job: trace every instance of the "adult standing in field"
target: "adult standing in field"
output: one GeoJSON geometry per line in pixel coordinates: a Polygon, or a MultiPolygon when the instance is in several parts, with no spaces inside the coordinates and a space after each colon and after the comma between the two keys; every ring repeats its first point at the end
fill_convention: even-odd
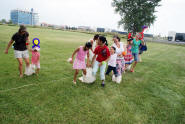
{"type": "Polygon", "coordinates": [[[29,33],[27,31],[25,26],[21,25],[17,33],[14,34],[8,44],[7,48],[5,50],[5,54],[8,54],[8,51],[13,42],[15,43],[13,45],[14,49],[14,53],[15,57],[17,60],[19,64],[20,79],[21,78],[23,77],[23,58],[26,64],[26,70],[28,70],[30,65],[29,60],[29,54],[28,50],[29,46],[29,33]]]}
{"type": "Polygon", "coordinates": [[[116,79],[114,75],[113,74],[113,79],[111,80],[118,82],[116,83],[120,83],[122,78],[122,74],[125,70],[125,62],[124,57],[122,53],[126,50],[126,47],[123,42],[121,42],[119,37],[118,36],[114,36],[113,38],[114,44],[112,46],[116,48],[117,59],[116,60],[116,67],[117,75],[116,79]]]}
{"type": "Polygon", "coordinates": [[[139,60],[139,48],[140,44],[144,45],[144,41],[139,39],[141,38],[141,35],[138,33],[137,33],[135,38],[133,40],[132,45],[132,49],[131,49],[133,57],[134,57],[134,64],[132,65],[131,72],[134,72],[134,70],[139,60]]]}
{"type": "Polygon", "coordinates": [[[99,37],[99,35],[97,33],[95,36],[94,34],[94,38],[89,40],[90,41],[92,45],[92,49],[90,50],[89,51],[89,58],[91,62],[94,55],[94,53],[93,53],[97,45],[97,41],[99,37]]]}

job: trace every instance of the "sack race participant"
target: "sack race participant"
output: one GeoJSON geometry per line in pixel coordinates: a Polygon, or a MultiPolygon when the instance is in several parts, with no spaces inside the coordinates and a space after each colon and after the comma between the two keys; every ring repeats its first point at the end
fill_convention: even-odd
{"type": "Polygon", "coordinates": [[[111,46],[114,46],[116,49],[117,58],[116,61],[116,70],[118,74],[117,73],[117,77],[114,76],[116,75],[113,75],[112,80],[112,81],[116,81],[117,83],[121,83],[122,79],[122,75],[125,71],[125,62],[124,58],[123,53],[127,53],[125,52],[126,50],[124,43],[119,40],[121,39],[117,36],[114,36],[113,38],[114,44],[111,46]]]}
{"type": "Polygon", "coordinates": [[[68,60],[71,64],[73,63],[73,69],[75,70],[73,83],[76,84],[76,79],[80,69],[81,70],[82,70],[84,75],[86,75],[86,66],[85,57],[87,54],[87,66],[89,66],[89,48],[90,50],[92,46],[90,42],[88,42],[84,45],[86,46],[81,46],[74,51],[71,58],[68,59],[68,60]],[[76,53],[77,55],[75,59],[74,63],[73,62],[74,59],[73,59],[75,55],[76,53]]]}
{"type": "Polygon", "coordinates": [[[105,75],[106,63],[110,56],[109,48],[107,47],[108,45],[106,38],[102,36],[100,36],[98,40],[98,45],[95,50],[94,53],[95,54],[92,61],[93,68],[93,72],[92,73],[94,77],[95,77],[98,70],[100,67],[100,78],[102,82],[101,81],[101,86],[104,87],[105,85],[105,75]]]}
{"type": "Polygon", "coordinates": [[[35,72],[38,76],[39,73],[40,67],[40,51],[39,53],[40,49],[40,45],[39,47],[40,42],[39,39],[38,40],[37,38],[33,40],[33,44],[31,52],[32,52],[31,65],[31,67],[34,74],[35,72]],[[36,69],[36,73],[35,71],[36,69]]]}

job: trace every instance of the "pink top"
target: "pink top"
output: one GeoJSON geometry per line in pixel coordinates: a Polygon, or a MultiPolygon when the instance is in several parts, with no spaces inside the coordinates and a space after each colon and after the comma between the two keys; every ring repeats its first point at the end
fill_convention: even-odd
{"type": "Polygon", "coordinates": [[[40,53],[36,51],[32,51],[32,60],[31,58],[32,64],[38,64],[39,63],[40,53]]]}
{"type": "Polygon", "coordinates": [[[85,61],[85,57],[88,52],[88,50],[86,51],[84,51],[83,46],[80,46],[80,48],[78,52],[77,53],[76,59],[80,60],[81,61],[85,61]]]}

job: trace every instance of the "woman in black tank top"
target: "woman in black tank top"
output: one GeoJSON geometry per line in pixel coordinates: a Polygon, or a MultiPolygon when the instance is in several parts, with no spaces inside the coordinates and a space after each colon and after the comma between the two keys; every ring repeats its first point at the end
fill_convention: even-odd
{"type": "Polygon", "coordinates": [[[29,55],[28,51],[29,47],[29,33],[27,31],[25,26],[21,25],[17,33],[14,34],[8,44],[7,48],[5,50],[5,54],[8,54],[8,50],[12,44],[13,43],[15,58],[18,60],[19,66],[20,77],[22,78],[23,76],[23,58],[26,64],[26,69],[28,69],[30,65],[29,62],[29,55]],[[28,45],[25,44],[27,43],[28,45]]]}

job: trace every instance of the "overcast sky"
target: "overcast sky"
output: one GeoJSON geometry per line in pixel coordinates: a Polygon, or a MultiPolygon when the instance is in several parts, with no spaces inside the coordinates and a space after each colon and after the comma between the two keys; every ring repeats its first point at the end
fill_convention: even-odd
{"type": "MultiPolygon", "coordinates": [[[[120,19],[120,16],[114,12],[114,8],[111,5],[112,0],[2,0],[0,4],[0,19],[4,18],[6,19],[10,19],[10,11],[13,9],[17,9],[17,8],[25,10],[29,10],[33,7],[35,11],[39,13],[40,22],[45,22],[47,23],[60,25],[81,26],[102,27],[107,28],[118,29],[118,25],[117,24],[120,19]]],[[[150,29],[147,33],[159,34],[163,35],[167,35],[169,30],[170,31],[183,32],[185,33],[185,0],[162,0],[161,4],[162,6],[157,8],[157,14],[156,12],[157,19],[153,26],[150,29]]],[[[118,30],[122,30],[121,28],[118,30]]]]}

